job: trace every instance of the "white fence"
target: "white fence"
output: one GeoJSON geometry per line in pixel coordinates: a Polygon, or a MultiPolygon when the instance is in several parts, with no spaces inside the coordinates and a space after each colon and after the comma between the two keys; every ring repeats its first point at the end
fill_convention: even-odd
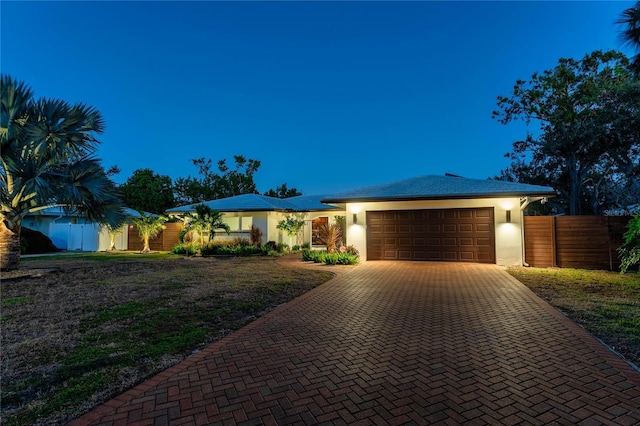
{"type": "Polygon", "coordinates": [[[52,223],[50,226],[50,234],[49,236],[56,247],[65,250],[92,251],[97,251],[99,242],[99,227],[95,224],[91,224],[52,223]]]}

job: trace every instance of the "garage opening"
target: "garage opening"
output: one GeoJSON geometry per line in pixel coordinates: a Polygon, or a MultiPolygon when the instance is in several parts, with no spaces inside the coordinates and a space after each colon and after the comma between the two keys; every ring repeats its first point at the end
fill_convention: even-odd
{"type": "Polygon", "coordinates": [[[453,261],[458,262],[496,263],[495,249],[494,208],[466,208],[457,209],[402,210],[396,211],[367,211],[367,260],[453,261]]]}

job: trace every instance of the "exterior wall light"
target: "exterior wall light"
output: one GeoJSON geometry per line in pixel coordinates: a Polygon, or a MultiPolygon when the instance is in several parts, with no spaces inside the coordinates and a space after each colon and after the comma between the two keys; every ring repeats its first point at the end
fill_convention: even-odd
{"type": "Polygon", "coordinates": [[[506,223],[511,223],[511,210],[506,210],[506,223]]]}
{"type": "Polygon", "coordinates": [[[353,224],[357,224],[357,213],[353,213],[353,224]]]}

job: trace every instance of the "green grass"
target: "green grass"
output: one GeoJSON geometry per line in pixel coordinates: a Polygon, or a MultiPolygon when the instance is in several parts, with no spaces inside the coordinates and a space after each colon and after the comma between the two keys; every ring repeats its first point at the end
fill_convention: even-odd
{"type": "Polygon", "coordinates": [[[640,366],[640,274],[636,273],[621,274],[616,272],[573,269],[543,268],[509,268],[508,272],[526,285],[534,292],[567,315],[573,320],[635,364],[640,366]]]}
{"type": "Polygon", "coordinates": [[[4,299],[2,301],[3,304],[8,305],[15,305],[28,303],[32,303],[35,297],[31,296],[19,296],[21,297],[16,297],[4,299]]]}
{"type": "Polygon", "coordinates": [[[139,255],[124,253],[85,253],[81,254],[29,258],[28,268],[55,268],[56,272],[37,278],[21,278],[2,283],[3,326],[1,330],[3,346],[2,425],[45,424],[64,424],[81,414],[89,402],[96,405],[188,356],[196,350],[243,326],[268,311],[300,295],[330,278],[328,273],[291,269],[279,266],[271,258],[191,259],[165,254],[139,255]]]}

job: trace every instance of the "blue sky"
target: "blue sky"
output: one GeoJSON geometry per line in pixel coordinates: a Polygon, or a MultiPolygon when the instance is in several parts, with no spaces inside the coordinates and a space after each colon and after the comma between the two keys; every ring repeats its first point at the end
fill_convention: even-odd
{"type": "Polygon", "coordinates": [[[26,82],[39,95],[92,104],[104,114],[107,125],[98,154],[105,166],[118,165],[122,171],[114,180],[122,183],[139,167],[174,178],[197,174],[191,158],[206,157],[215,161],[238,154],[263,162],[255,180],[261,193],[284,182],[308,194],[330,193],[422,175],[451,173],[479,179],[495,175],[509,164],[503,155],[527,130],[524,124],[501,125],[490,117],[498,95],[509,95],[516,80],[529,78],[533,72],[553,68],[560,57],[580,58],[596,49],[616,49],[632,54],[618,43],[617,17],[635,1],[580,2],[40,2],[1,2],[1,71],[26,82]]]}

